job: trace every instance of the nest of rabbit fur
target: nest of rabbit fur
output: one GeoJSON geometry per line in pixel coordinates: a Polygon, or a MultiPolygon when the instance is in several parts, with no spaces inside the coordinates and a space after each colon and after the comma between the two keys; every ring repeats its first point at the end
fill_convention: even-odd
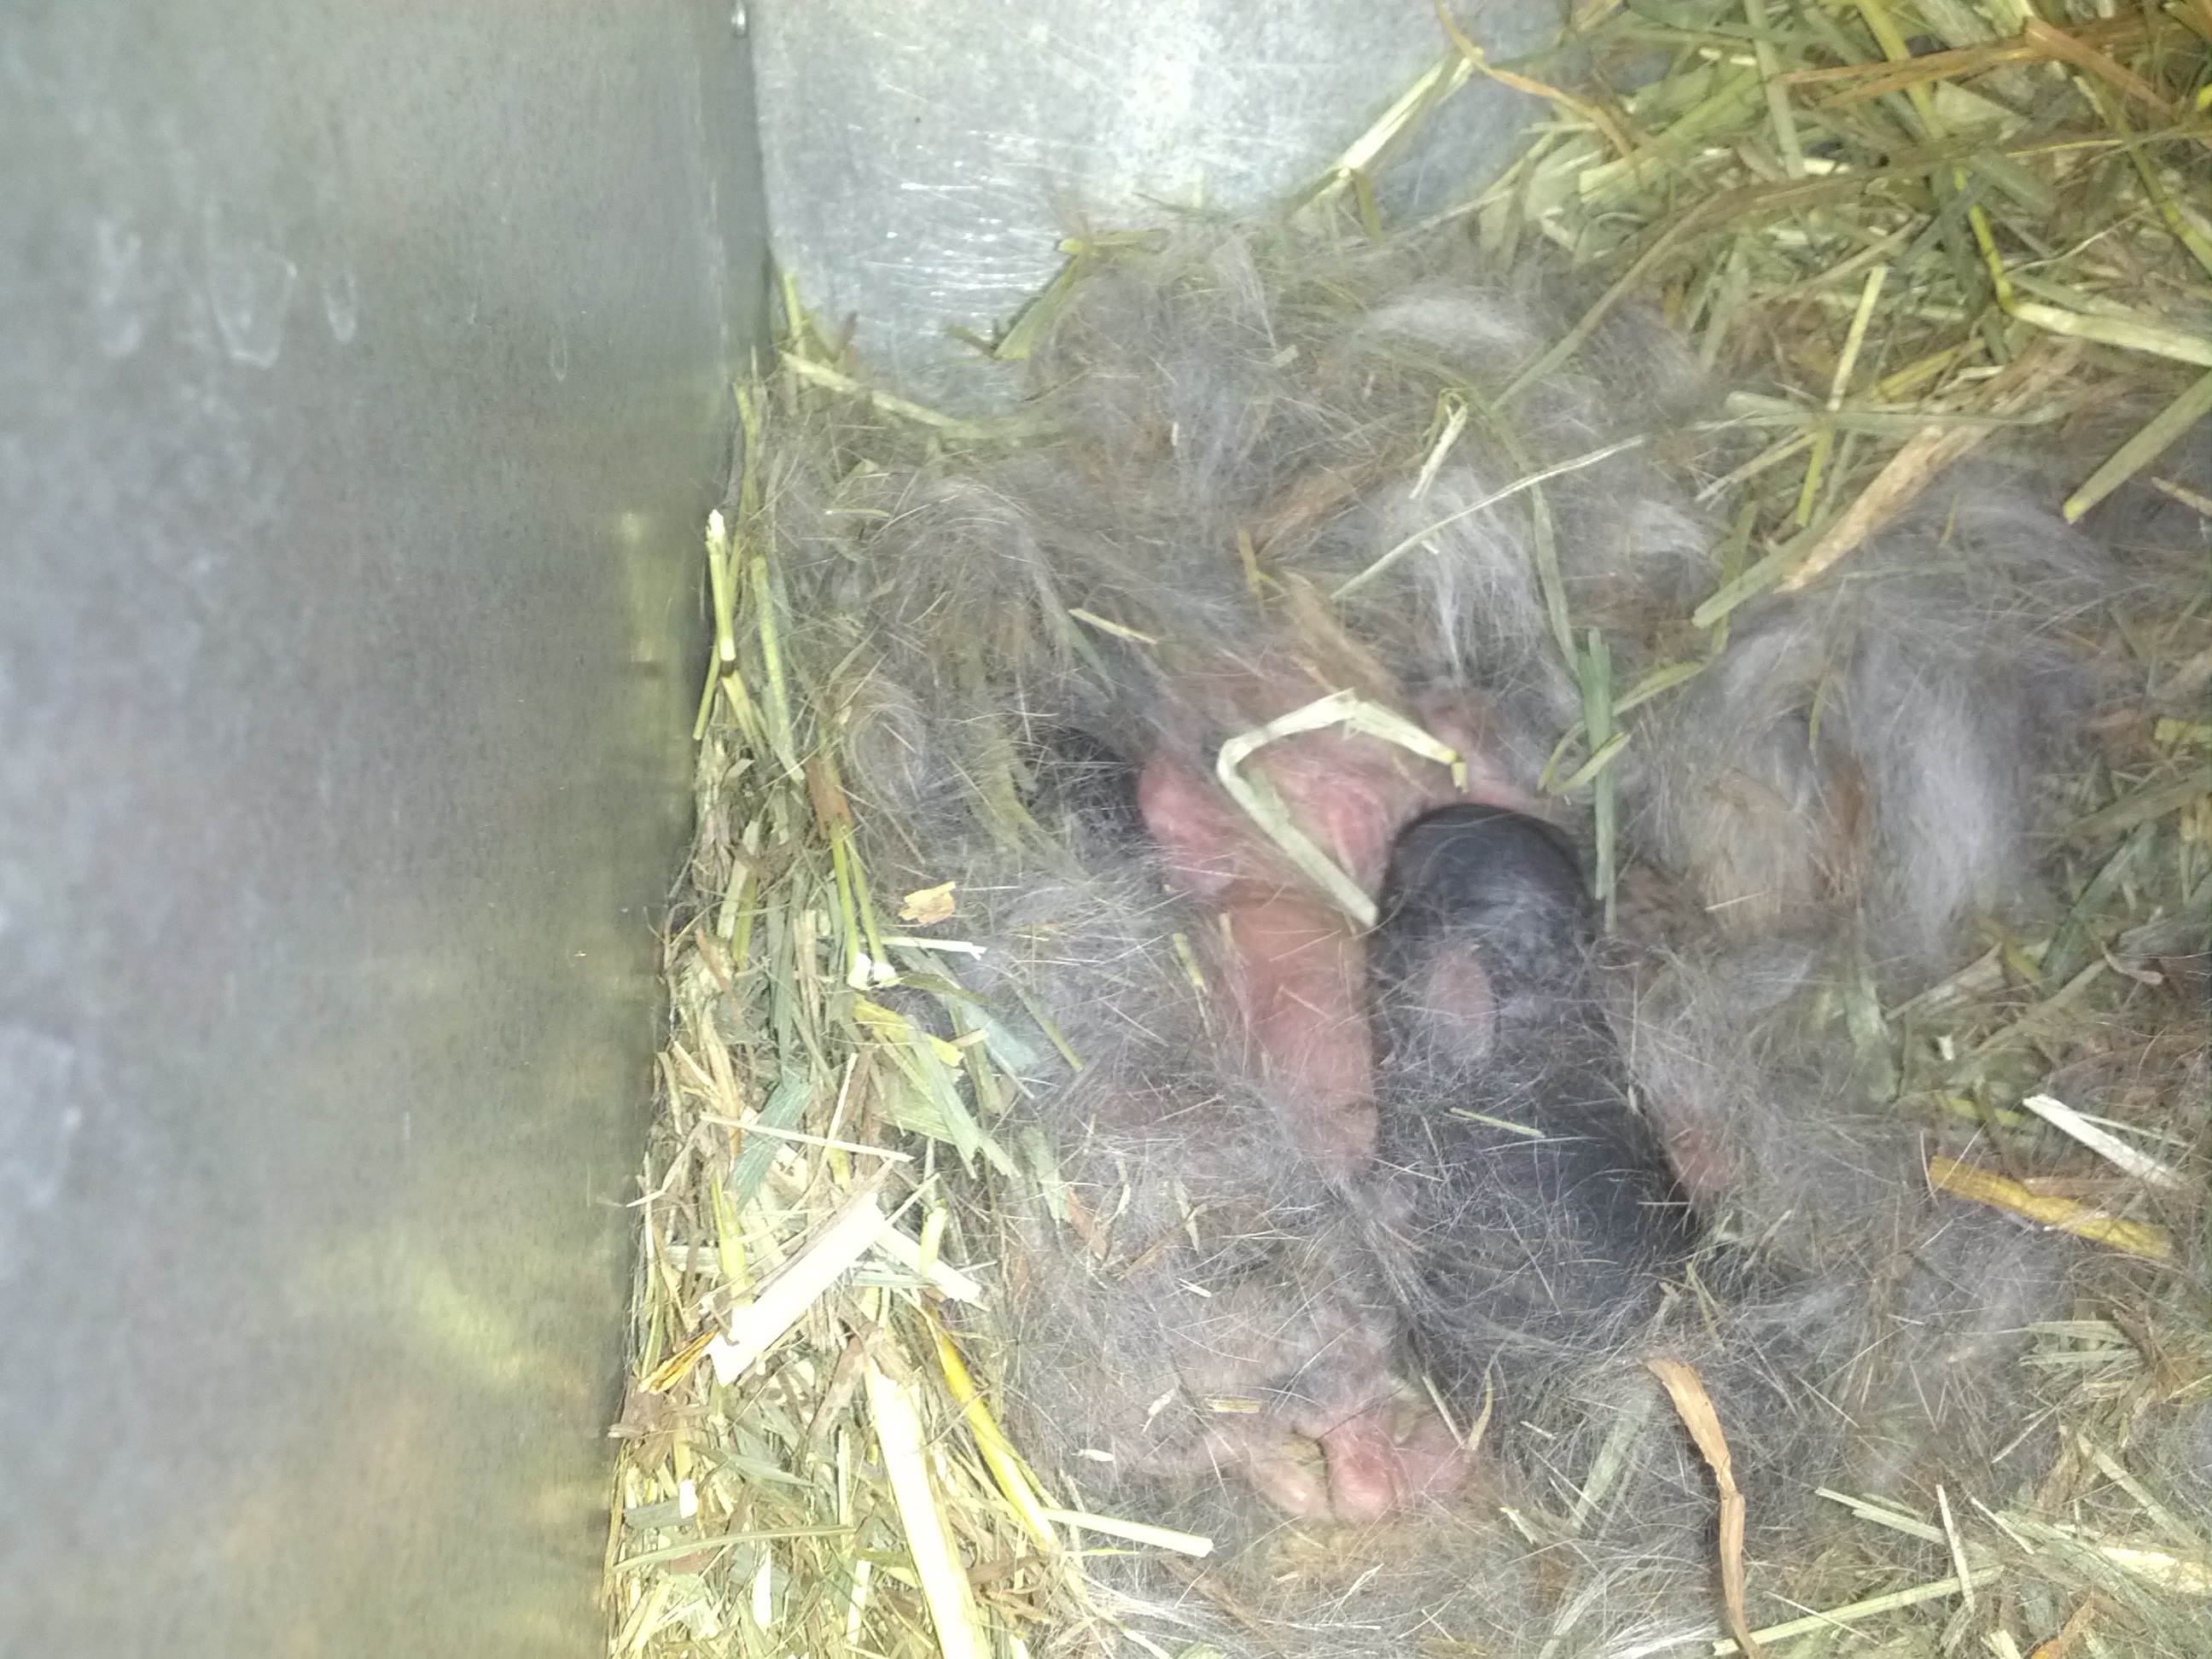
{"type": "MultiPolygon", "coordinates": [[[[1086,246],[1018,331],[1035,395],[1004,421],[953,422],[872,389],[794,305],[783,369],[748,392],[744,480],[708,543],[718,643],[701,712],[700,838],[672,927],[663,1120],[646,1174],[638,1343],[608,1561],[618,1651],[1089,1651],[1658,1653],[1725,1647],[1735,1568],[1751,1640],[1818,1642],[1849,1627],[1900,1650],[2197,1652],[2212,1598],[2212,1347],[2206,1333],[2207,626],[2202,437],[2109,467],[2189,394],[2181,376],[2000,306],[1941,315],[1957,260],[1896,268],[1920,302],[1897,313],[1865,302],[1875,261],[1761,287],[1746,270],[1792,257],[1785,235],[1620,267],[1619,213],[1571,220],[1584,261],[1534,258],[1500,227],[1564,227],[1543,182],[1602,170],[1568,128],[1462,216],[1370,240],[1331,215],[1086,246]],[[1237,1389],[1269,1354],[1326,1345],[1343,1310],[1387,1306],[1352,1204],[1281,1134],[1206,995],[1207,919],[1127,851],[1067,731],[1127,755],[1169,743],[1208,751],[1260,719],[1253,684],[1479,707],[1485,755],[1572,824],[1605,907],[1609,1010],[1640,1092],[1684,1133],[1707,1235],[1761,1271],[1733,1285],[1681,1274],[1652,1326],[1567,1340],[1577,1365],[1489,1420],[1399,1358],[1408,1415],[1434,1412],[1474,1450],[1462,1486],[1365,1526],[1291,1518],[1219,1463],[1220,1428],[1298,1437],[1237,1389]],[[1729,1545],[1711,1457],[1650,1374],[1656,1356],[1696,1375],[1746,1498],[1745,1542],[1729,1545]]],[[[1941,210],[1861,183],[1824,199],[1861,251],[1941,210]]]]}

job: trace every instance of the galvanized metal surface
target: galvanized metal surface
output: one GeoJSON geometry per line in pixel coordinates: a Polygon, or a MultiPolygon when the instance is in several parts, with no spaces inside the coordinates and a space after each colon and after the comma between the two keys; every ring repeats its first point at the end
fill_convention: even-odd
{"type": "Polygon", "coordinates": [[[724,9],[669,0],[634,6],[71,2],[9,9],[0,40],[0,1652],[31,1654],[581,1654],[599,1649],[604,1429],[614,1410],[638,1133],[647,1085],[650,925],[682,842],[699,518],[726,482],[727,364],[756,323],[762,256],[744,51],[724,9]]]}
{"type": "MultiPolygon", "coordinates": [[[[750,6],[770,217],[778,260],[832,323],[857,319],[859,345],[875,373],[933,396],[950,394],[944,366],[975,354],[951,330],[988,335],[1042,285],[1060,263],[1059,240],[1080,230],[1158,225],[1176,210],[1252,211],[1299,187],[1327,166],[1452,47],[1430,0],[1290,0],[1259,6],[1244,0],[1122,1],[1061,6],[1010,0],[755,0],[750,6]]],[[[1537,103],[1493,82],[1476,81],[1436,116],[1388,181],[1390,207],[1428,212],[1457,201],[1501,167],[1537,103]]],[[[1557,33],[1559,12],[1544,0],[1504,0],[1476,11],[1455,8],[1494,59],[1532,52],[1557,33]]]]}

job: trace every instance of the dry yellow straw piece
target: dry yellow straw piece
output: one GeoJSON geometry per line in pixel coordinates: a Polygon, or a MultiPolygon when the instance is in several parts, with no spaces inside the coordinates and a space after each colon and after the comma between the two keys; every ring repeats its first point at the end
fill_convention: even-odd
{"type": "Polygon", "coordinates": [[[725,665],[736,663],[737,655],[734,635],[734,585],[731,563],[731,543],[724,515],[718,508],[709,514],[708,544],[712,608],[714,616],[717,660],[725,665]]]}
{"type": "Polygon", "coordinates": [[[872,1186],[860,1192],[819,1235],[770,1279],[753,1303],[732,1314],[727,1333],[707,1346],[719,1381],[726,1386],[770,1348],[859,1257],[878,1242],[888,1225],[872,1186]]]}
{"type": "Polygon", "coordinates": [[[872,1358],[866,1365],[866,1389],[879,1445],[911,1558],[945,1659],[985,1659],[992,1650],[977,1621],[970,1586],[933,1489],[924,1455],[925,1439],[919,1412],[906,1385],[885,1374],[872,1358]]]}
{"type": "MultiPolygon", "coordinates": [[[[1638,434],[1524,475],[1412,532],[1334,589],[1329,597],[1340,602],[1373,581],[1415,550],[1428,544],[1437,532],[1553,479],[1601,463],[1617,455],[1644,447],[1649,439],[1638,434]]],[[[1417,499],[1420,491],[1410,492],[1417,499]]]]}
{"type": "Polygon", "coordinates": [[[2020,301],[2011,307],[2011,316],[2050,332],[2157,356],[2203,367],[2212,367],[2212,338],[2139,320],[2091,314],[2033,301],[2020,301]]]}
{"type": "Polygon", "coordinates": [[[641,1386],[647,1393],[665,1393],[673,1388],[721,1335],[714,1327],[710,1326],[646,1376],[641,1386]]]}
{"type": "Polygon", "coordinates": [[[2095,1547],[2099,1554],[2114,1565],[2160,1588],[2177,1593],[2198,1597],[2212,1597],[2212,1559],[2185,1556],[2173,1552],[2103,1543],[2095,1547]]]}
{"type": "Polygon", "coordinates": [[[1048,1509],[1043,1512],[1048,1518],[1060,1524],[1166,1549],[1200,1559],[1211,1553],[1213,1545],[1210,1538],[1147,1523],[1087,1512],[1048,1509]]]}
{"type": "Polygon", "coordinates": [[[880,412],[957,436],[973,438],[988,434],[990,429],[987,424],[948,415],[915,402],[874,388],[826,364],[786,350],[780,355],[784,366],[796,376],[829,391],[862,399],[880,412]]]}
{"type": "Polygon", "coordinates": [[[2071,523],[2144,467],[2209,413],[2212,413],[2212,373],[2199,378],[2123,444],[2062,505],[2062,515],[2071,523]]]}
{"type": "Polygon", "coordinates": [[[1680,1418],[1714,1474],[1721,1504],[1718,1546],[1725,1620],[1736,1650],[1749,1659],[1759,1659],[1760,1650],[1748,1626],[1744,1603],[1745,1578],[1743,1558],[1747,1503],[1733,1479],[1731,1455],[1716,1410],[1695,1368],[1683,1362],[1655,1356],[1644,1363],[1665,1387],[1680,1418]]]}
{"type": "Polygon", "coordinates": [[[2185,1184],[2185,1178],[2172,1167],[2130,1146],[2053,1097],[2037,1093],[2022,1098],[2022,1106],[2128,1174],[2150,1185],[2177,1189],[2185,1184]]]}
{"type": "Polygon", "coordinates": [[[1442,0],[1437,0],[1437,17],[1467,65],[1507,87],[1556,103],[1602,133],[1621,158],[1631,157],[1638,146],[1601,104],[1583,100],[1556,86],[1491,64],[1483,48],[1462,30],[1442,0]]]}
{"type": "Polygon", "coordinates": [[[1948,1535],[1942,1528],[1936,1527],[1869,1499],[1823,1487],[1815,1489],[1815,1496],[1846,1507],[1858,1518],[1931,1543],[1948,1543],[1948,1535]]]}
{"type": "Polygon", "coordinates": [[[981,1303],[986,1296],[982,1286],[971,1277],[933,1254],[926,1260],[921,1244],[895,1226],[888,1226],[873,1242],[873,1248],[916,1275],[949,1299],[971,1304],[981,1303]]]}
{"type": "Polygon", "coordinates": [[[1974,1581],[1964,1538],[1959,1528],[1944,1486],[1939,1482],[1936,1487],[1936,1495],[1942,1523],[1942,1531],[1951,1557],[1955,1576],[1960,1581],[1961,1604],[1970,1613],[1975,1606],[1974,1581]]]}
{"type": "Polygon", "coordinates": [[[1395,744],[1450,769],[1455,787],[1465,787],[1465,764],[1457,752],[1406,719],[1348,690],[1334,693],[1223,742],[1216,760],[1216,775],[1224,788],[1261,830],[1346,914],[1364,927],[1372,926],[1377,917],[1374,901],[1316,843],[1291,822],[1287,808],[1263,775],[1245,776],[1240,769],[1249,757],[1268,744],[1293,735],[1337,726],[1395,744]]]}
{"type": "Polygon", "coordinates": [[[1933,1186],[1960,1197],[2010,1211],[2026,1218],[2147,1259],[2164,1261],[2172,1256],[2172,1245],[2164,1228],[2109,1216],[2094,1206],[2072,1199],[2033,1192],[2020,1182],[1986,1169],[1940,1154],[1930,1154],[1926,1170],[1933,1186]]]}
{"type": "Polygon", "coordinates": [[[1118,623],[1083,607],[1069,607],[1066,615],[1110,635],[1142,645],[1155,646],[1160,642],[1158,637],[1118,623]]]}
{"type": "MultiPolygon", "coordinates": [[[[2147,1519],[2202,1563],[2208,1554],[2202,1538],[2106,1449],[2092,1440],[2087,1433],[2076,1431],[2072,1437],[2076,1447],[2103,1474],[2132,1499],[2147,1519]]],[[[2200,1588],[2212,1592],[2212,1580],[2208,1580],[2200,1588]]]]}
{"type": "Polygon", "coordinates": [[[1328,167],[1297,206],[1304,212],[1334,203],[1348,190],[1353,193],[1369,234],[1379,236],[1381,227],[1372,191],[1372,179],[1379,163],[1401,137],[1419,125],[1427,112],[1471,80],[1475,66],[1457,52],[1424,72],[1399,100],[1328,167]]]}
{"type": "Polygon", "coordinates": [[[1060,1542],[1048,1524],[1049,1512],[1019,1455],[995,1421],[949,1334],[933,1318],[929,1322],[935,1350],[949,1391],[960,1408],[989,1472],[1040,1547],[1048,1553],[1057,1551],[1060,1542]]]}
{"type": "MultiPolygon", "coordinates": [[[[1958,1577],[1953,1576],[1825,1610],[1750,1633],[1756,1642],[1777,1643],[1817,1632],[1833,1632],[1838,1626],[1929,1601],[1958,1596],[1966,1586],[1958,1577]]],[[[1993,1565],[1972,1573],[1967,1582],[1976,1587],[1988,1585],[2004,1575],[2002,1566],[1993,1565]]],[[[1746,1651],[1734,1638],[1714,1641],[1710,1651],[1716,1659],[1746,1651]]]]}
{"type": "MultiPolygon", "coordinates": [[[[1778,590],[1786,592],[1802,588],[1892,520],[1947,468],[1980,444],[1991,428],[1984,425],[1929,425],[1906,441],[1809,550],[1796,568],[1779,582],[1778,590]]],[[[1993,412],[2001,416],[2016,411],[2066,375],[2078,360],[2078,349],[2063,346],[2045,353],[2027,352],[1990,383],[1993,412]]]]}

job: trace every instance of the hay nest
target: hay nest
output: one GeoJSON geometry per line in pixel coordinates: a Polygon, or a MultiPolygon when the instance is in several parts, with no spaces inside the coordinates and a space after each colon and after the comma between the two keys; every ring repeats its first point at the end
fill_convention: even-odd
{"type": "MultiPolygon", "coordinates": [[[[1707,1627],[1598,1617],[1571,1549],[1640,1421],[1598,1439],[1551,1515],[1496,1504],[1431,1546],[1464,1579],[1543,1558],[1520,1622],[1352,1627],[1376,1543],[1289,1526],[1220,1570],[1206,1513],[1096,1513],[1002,1428],[1021,1213],[1080,1225],[1018,1109],[1044,1048],[1080,1060],[1082,1041],[1018,981],[982,1000],[961,978],[975,901],[921,878],[1053,867],[1053,838],[1023,792],[1023,760],[983,742],[960,757],[972,811],[951,827],[889,777],[851,640],[816,613],[834,600],[870,616],[884,573],[824,583],[820,547],[910,508],[914,479],[1004,477],[1056,441],[1040,407],[994,422],[954,420],[875,389],[787,289],[785,348],[775,372],[742,388],[743,480],[707,537],[715,645],[698,716],[697,841],[669,921],[659,1119],[643,1174],[634,1349],[606,1560],[611,1652],[621,1655],[1086,1651],[1702,1651],[1871,1638],[1885,1652],[2201,1654],[2212,1621],[2212,1338],[2207,1335],[2205,935],[2212,900],[2212,623],[2202,577],[2072,611],[2075,643],[2128,685],[2045,793],[2046,907],[1893,995],[1874,973],[1843,979],[1821,1008],[1861,1094],[1905,1133],[1970,1131],[1975,1151],[1919,1166],[1958,1203],[2090,1241],[1996,1390],[2036,1464],[1992,1500],[1936,1488],[1930,1504],[1829,1491],[1822,1548],[1784,1569],[1726,1523],[1686,1571],[1716,1583],[1707,1627]]],[[[2202,421],[2212,406],[2212,12],[2201,3],[2046,18],[2018,0],[1807,6],[1649,3],[1587,8],[1556,58],[1495,66],[1455,32],[1440,66],[1285,216],[1237,241],[1277,304],[1345,307],[1350,273],[1448,248],[1500,272],[1541,256],[1583,286],[1571,322],[1470,396],[1462,378],[1401,362],[1363,465],[1429,483],[1466,434],[1506,454],[1541,420],[1512,414],[1601,357],[1632,311],[1656,311],[1732,394],[1696,433],[1548,441],[1469,512],[1520,512],[1537,611],[1528,684],[1558,684],[1542,778],[1587,828],[1609,917],[1632,931],[1624,785],[1640,730],[1705,687],[1761,597],[1839,583],[1980,446],[2081,458],[2057,490],[2066,518],[2113,514],[2106,536],[2204,534],[2212,514],[2202,421]],[[1547,490],[1629,464],[1690,472],[1717,538],[1717,577],[1632,640],[1564,569],[1547,490]],[[1538,91],[1553,112],[1498,181],[1423,226],[1381,223],[1372,180],[1407,130],[1476,75],[1538,91]]],[[[1018,611],[1055,635],[988,648],[1094,671],[1101,653],[1172,634],[1176,603],[1097,581],[1018,611]]],[[[1129,234],[1071,244],[1068,270],[995,344],[1000,357],[1048,354],[1096,281],[1188,256],[1188,239],[1129,234]]],[[[1412,559],[1414,537],[1377,538],[1303,629],[1317,653],[1374,635],[1359,597],[1412,559]]],[[[1759,1455],[1691,1372],[1668,1387],[1711,1468],[1759,1455]]],[[[940,615],[896,643],[972,705],[980,683],[940,615]]],[[[1284,526],[1227,524],[1206,545],[1258,577],[1284,526]]],[[[1015,615],[984,590],[942,595],[963,617],[1015,615]]]]}

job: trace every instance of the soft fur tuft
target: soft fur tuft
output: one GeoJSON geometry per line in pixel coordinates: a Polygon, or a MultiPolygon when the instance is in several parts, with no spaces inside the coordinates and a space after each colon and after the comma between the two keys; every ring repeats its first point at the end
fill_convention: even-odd
{"type": "MultiPolygon", "coordinates": [[[[1579,708],[1535,572],[1548,545],[1577,625],[1607,632],[1623,685],[1684,650],[1686,611],[1715,584],[1717,531],[1694,507],[1670,441],[1705,395],[1679,347],[1646,320],[1614,324],[1560,375],[1508,405],[1497,394],[1564,320],[1439,242],[1293,260],[1267,239],[1211,233],[1099,259],[1081,276],[1036,364],[1035,441],[996,453],[933,455],[889,427],[804,432],[769,460],[794,651],[829,698],[875,890],[958,881],[961,934],[984,954],[927,963],[975,1007],[1020,1095],[992,1105],[1024,1175],[975,1192],[975,1253],[998,1261],[1009,1313],[995,1336],[1006,1418],[1048,1484],[1071,1500],[1221,1532],[1226,1565],[1179,1580],[1131,1560],[1112,1579],[1132,1619],[1254,1652],[1400,1653],[1431,1637],[1485,1650],[1622,1656],[1673,1651],[1713,1623],[1711,1479],[1639,1359],[1664,1350],[1698,1365],[1736,1446],[1759,1556],[1813,1576],[1754,1575],[1811,1595],[1823,1561],[1847,1582],[1854,1564],[1816,1487],[1999,1502],[2051,1449],[2018,1358],[2034,1322],[2063,1315],[2087,1248],[1928,1190],[1924,1153],[1972,1130],[1906,1118],[1872,1095],[1838,998],[1917,988],[1963,960],[1978,916],[2039,904],[2036,856],[2052,827],[2041,783],[2105,684],[2084,637],[2092,611],[2135,578],[2113,551],[2027,505],[2001,470],[1963,475],[1808,591],[1747,605],[1717,661],[1635,715],[1620,773],[1629,854],[1660,899],[1582,966],[1573,1041],[1614,1046],[1613,1109],[1642,1113],[1705,1226],[1705,1241],[1632,1297],[1544,1330],[1557,1363],[1510,1377],[1465,1482],[1363,1529],[1284,1522],[1321,1477],[1310,1443],[1356,1407],[1401,1425],[1428,1410],[1401,1270],[1374,1186],[1302,1151],[1191,971],[1218,972],[1206,907],[1176,890],[1133,806],[1134,768],[1155,753],[1209,759],[1223,736],[1345,685],[1479,734],[1481,762],[1523,792],[1579,708]],[[1517,480],[1628,438],[1642,445],[1474,510],[1517,480]],[[1399,561],[1333,606],[1328,596],[1407,542],[1399,561]],[[1473,410],[1457,442],[1437,453],[1449,409],[1473,410]]],[[[2203,1411],[2164,1433],[2199,1514],[2212,1509],[2203,1411]]],[[[1480,1375],[1437,1377],[1466,1426],[1482,1402],[1480,1375]]],[[[946,996],[889,991],[943,1029],[946,996]]]]}

